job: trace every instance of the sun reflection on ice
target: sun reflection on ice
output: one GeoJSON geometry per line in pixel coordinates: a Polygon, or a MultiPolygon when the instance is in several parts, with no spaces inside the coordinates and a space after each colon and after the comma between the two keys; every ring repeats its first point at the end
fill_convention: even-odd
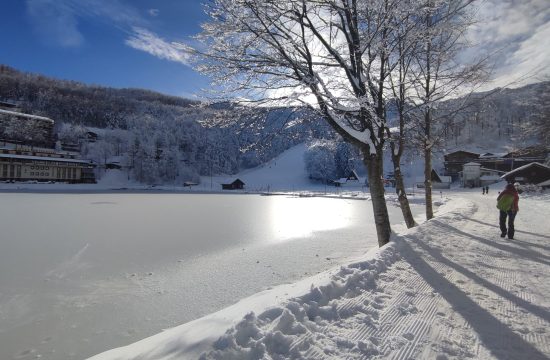
{"type": "Polygon", "coordinates": [[[289,201],[289,198],[278,197],[274,197],[270,204],[270,218],[272,231],[278,241],[286,241],[297,238],[312,236],[315,232],[333,230],[346,227],[350,224],[352,216],[353,207],[343,200],[337,199],[309,198],[295,198],[289,201]]]}

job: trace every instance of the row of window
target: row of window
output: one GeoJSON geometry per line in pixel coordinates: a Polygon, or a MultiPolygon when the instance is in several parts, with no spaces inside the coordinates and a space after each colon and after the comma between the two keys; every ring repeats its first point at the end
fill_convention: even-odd
{"type": "MultiPolygon", "coordinates": [[[[14,165],[2,164],[2,178],[21,178],[21,165],[14,165]]],[[[77,177],[77,168],[57,168],[55,173],[52,173],[52,177],[55,174],[57,179],[71,179],[75,180],[77,177]]],[[[30,176],[43,176],[50,177],[50,171],[43,172],[45,171],[36,172],[38,171],[30,171],[30,176]]],[[[31,166],[31,170],[34,168],[37,170],[44,170],[43,167],[39,168],[38,166],[34,167],[31,166]]],[[[47,166],[45,170],[49,169],[47,166]]]]}
{"type": "Polygon", "coordinates": [[[38,156],[56,158],[64,158],[73,159],[76,157],[73,155],[56,154],[44,153],[36,153],[23,151],[3,150],[0,153],[7,154],[23,155],[30,156],[38,156]]]}
{"type": "Polygon", "coordinates": [[[9,177],[21,177],[21,165],[16,165],[18,166],[12,165],[8,166],[7,164],[3,164],[2,169],[2,171],[3,177],[7,178],[8,176],[8,167],[9,169],[9,177]]]}
{"type": "Polygon", "coordinates": [[[25,159],[7,159],[3,158],[1,159],[0,159],[2,162],[13,163],[20,163],[27,164],[31,163],[36,165],[36,166],[40,165],[61,166],[68,166],[75,167],[82,166],[81,164],[68,162],[63,162],[45,161],[41,161],[25,159]]]}

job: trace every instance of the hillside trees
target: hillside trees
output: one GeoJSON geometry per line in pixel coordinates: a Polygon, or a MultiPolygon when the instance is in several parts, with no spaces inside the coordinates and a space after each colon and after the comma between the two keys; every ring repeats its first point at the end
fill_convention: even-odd
{"type": "Polygon", "coordinates": [[[316,140],[309,144],[304,155],[304,164],[307,172],[310,178],[316,180],[320,180],[326,183],[344,177],[348,176],[355,167],[356,153],[349,143],[341,141],[329,140],[325,139],[323,140],[316,140]]]}

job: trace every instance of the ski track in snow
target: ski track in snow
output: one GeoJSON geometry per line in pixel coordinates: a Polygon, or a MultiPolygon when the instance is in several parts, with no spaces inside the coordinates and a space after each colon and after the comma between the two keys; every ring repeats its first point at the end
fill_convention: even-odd
{"type": "Polygon", "coordinates": [[[546,280],[550,270],[550,226],[544,217],[549,205],[543,200],[529,200],[529,207],[524,205],[516,220],[516,240],[501,239],[493,198],[471,195],[472,202],[438,217],[396,238],[373,259],[343,267],[329,285],[313,288],[309,294],[291,300],[284,306],[272,308],[259,315],[249,314],[215,343],[213,349],[202,354],[201,359],[393,359],[397,360],[416,359],[550,359],[550,282],[546,280]],[[539,228],[529,228],[536,223],[539,228]]]}

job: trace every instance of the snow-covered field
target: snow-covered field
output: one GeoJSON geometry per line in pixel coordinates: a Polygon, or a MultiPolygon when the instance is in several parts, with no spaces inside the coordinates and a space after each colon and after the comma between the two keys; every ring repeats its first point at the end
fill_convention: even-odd
{"type": "MultiPolygon", "coordinates": [[[[0,193],[0,332],[0,359],[39,357],[52,360],[80,359],[117,346],[121,346],[228,306],[240,299],[272,286],[295,281],[332,267],[354,254],[360,254],[376,246],[369,201],[361,200],[280,196],[202,194],[120,193],[53,194],[49,193],[0,193]]],[[[391,206],[392,218],[400,222],[400,210],[391,206]]]]}
{"type": "MultiPolygon", "coordinates": [[[[0,359],[79,359],[150,336],[166,328],[171,328],[137,343],[96,355],[92,360],[245,359],[364,359],[368,358],[421,359],[541,359],[550,357],[549,310],[550,224],[545,222],[550,196],[522,194],[515,241],[500,239],[494,199],[502,184],[492,186],[490,196],[482,196],[477,189],[444,191],[437,197],[437,218],[410,231],[399,225],[392,226],[396,234],[391,245],[377,250],[368,195],[361,186],[337,189],[310,183],[303,170],[303,148],[299,145],[262,167],[239,174],[250,192],[286,192],[286,196],[204,194],[219,191],[225,177],[203,178],[202,184],[192,189],[170,186],[146,186],[128,183],[125,172],[111,171],[96,185],[33,184],[0,184],[0,292],[0,359]]],[[[394,224],[402,220],[390,189],[388,199],[394,224]]],[[[412,196],[413,204],[422,205],[422,193],[412,196]]],[[[423,219],[420,205],[415,209],[417,221],[423,219]]]]}
{"type": "Polygon", "coordinates": [[[550,245],[550,223],[546,222],[549,196],[529,196],[521,200],[514,241],[500,238],[493,196],[483,196],[475,190],[454,193],[454,200],[440,208],[436,218],[412,230],[396,235],[390,244],[381,249],[368,252],[360,259],[290,285],[284,285],[248,298],[229,308],[164,332],[127,347],[116,349],[97,356],[91,360],[154,359],[332,359],[548,359],[550,355],[550,245]]]}

